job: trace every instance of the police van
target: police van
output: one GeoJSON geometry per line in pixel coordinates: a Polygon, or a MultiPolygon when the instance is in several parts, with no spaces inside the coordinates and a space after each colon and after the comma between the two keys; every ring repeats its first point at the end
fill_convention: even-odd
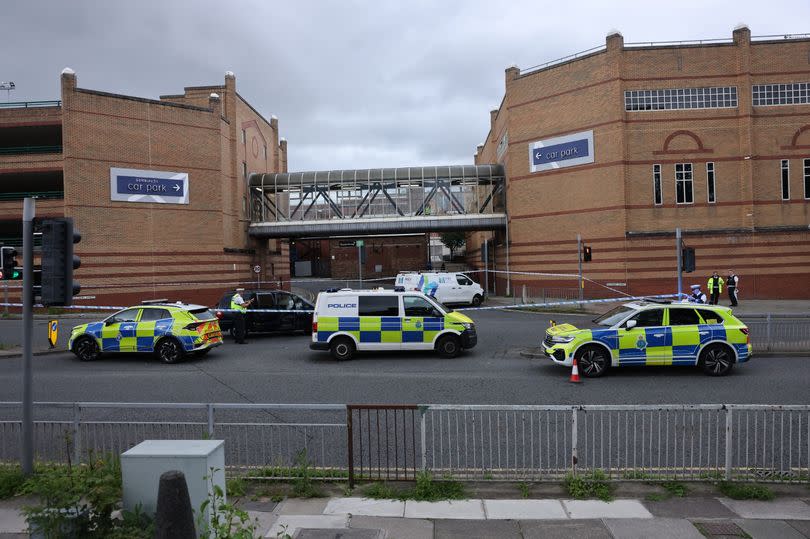
{"type": "Polygon", "coordinates": [[[357,351],[398,350],[435,350],[441,357],[450,358],[456,357],[462,350],[474,347],[478,341],[473,321],[465,315],[455,312],[422,293],[398,288],[394,290],[356,290],[346,289],[322,292],[318,294],[312,324],[312,341],[309,347],[314,350],[329,350],[336,360],[349,360],[357,351]]]}
{"type": "Polygon", "coordinates": [[[395,287],[401,287],[408,291],[419,291],[445,304],[465,304],[477,307],[482,303],[484,296],[484,289],[465,274],[453,272],[402,272],[396,276],[395,287]]]}

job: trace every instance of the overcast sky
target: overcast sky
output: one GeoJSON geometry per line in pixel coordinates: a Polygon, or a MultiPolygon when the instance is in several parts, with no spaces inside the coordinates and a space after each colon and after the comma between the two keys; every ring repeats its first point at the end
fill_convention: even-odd
{"type": "Polygon", "coordinates": [[[746,22],[754,35],[810,32],[810,0],[664,1],[578,0],[572,2],[520,1],[384,1],[225,1],[5,0],[0,18],[0,81],[15,81],[11,101],[59,99],[59,72],[67,65],[76,71],[80,87],[152,98],[181,92],[184,86],[221,84],[226,69],[236,72],[238,92],[265,116],[279,116],[281,136],[288,138],[290,171],[470,163],[476,147],[487,136],[490,112],[503,98],[504,69],[513,64],[525,68],[602,44],[609,30],[619,29],[627,42],[728,38],[736,24],[746,22]]]}

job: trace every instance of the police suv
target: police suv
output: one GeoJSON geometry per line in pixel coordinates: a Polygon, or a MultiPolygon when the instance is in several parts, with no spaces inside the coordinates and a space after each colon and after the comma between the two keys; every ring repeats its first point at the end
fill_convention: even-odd
{"type": "Polygon", "coordinates": [[[435,350],[441,357],[450,358],[456,357],[462,350],[474,347],[478,341],[473,321],[465,315],[455,312],[422,293],[414,291],[406,292],[402,289],[355,290],[347,289],[320,292],[317,298],[312,325],[312,341],[309,347],[314,350],[329,350],[336,360],[349,360],[357,350],[435,350]]]}

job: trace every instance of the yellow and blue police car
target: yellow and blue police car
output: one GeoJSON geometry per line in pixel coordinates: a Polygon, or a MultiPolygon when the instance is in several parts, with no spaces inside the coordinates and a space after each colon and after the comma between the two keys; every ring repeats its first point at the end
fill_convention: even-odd
{"type": "Polygon", "coordinates": [[[152,352],[164,363],[177,363],[187,354],[203,355],[223,342],[217,319],[207,307],[180,303],[169,303],[165,300],[154,300],[122,310],[101,321],[80,325],[73,328],[68,347],[80,360],[87,361],[96,359],[104,352],[152,352]]]}
{"type": "Polygon", "coordinates": [[[448,358],[456,357],[462,350],[472,348],[478,343],[474,322],[470,318],[446,307],[434,299],[416,291],[406,292],[401,287],[394,290],[356,290],[346,289],[318,293],[313,317],[311,350],[329,350],[336,360],[349,360],[357,350],[435,350],[440,356],[448,358]]]}
{"type": "Polygon", "coordinates": [[[700,304],[639,301],[618,306],[595,320],[592,328],[578,328],[570,324],[553,325],[547,329],[542,346],[545,355],[558,364],[571,367],[576,357],[579,371],[584,377],[600,377],[611,368],[632,365],[679,365],[700,366],[707,375],[718,376],[727,375],[736,363],[743,363],[753,356],[748,327],[733,315],[729,307],[700,304]]]}

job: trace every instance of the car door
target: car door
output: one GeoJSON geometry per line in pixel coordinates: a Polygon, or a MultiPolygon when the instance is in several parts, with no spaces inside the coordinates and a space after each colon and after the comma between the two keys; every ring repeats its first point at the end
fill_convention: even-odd
{"type": "Polygon", "coordinates": [[[653,365],[668,364],[671,348],[672,335],[668,328],[664,327],[664,308],[657,307],[642,310],[623,323],[623,327],[619,331],[619,365],[653,365]],[[630,320],[636,324],[631,327],[627,327],[630,320]]]}
{"type": "MultiPolygon", "coordinates": [[[[673,364],[682,365],[695,365],[697,362],[697,356],[701,342],[701,336],[699,328],[700,319],[695,309],[688,306],[679,307],[671,306],[668,310],[669,320],[669,325],[672,331],[672,344],[673,364]]],[[[707,336],[710,332],[706,331],[707,336]]]]}
{"type": "Polygon", "coordinates": [[[102,341],[101,349],[105,352],[130,352],[137,350],[137,342],[136,331],[138,318],[141,308],[130,308],[116,313],[105,320],[101,333],[102,341]]]}
{"type": "Polygon", "coordinates": [[[284,312],[274,313],[278,318],[278,330],[283,331],[291,331],[296,329],[295,299],[291,294],[284,292],[275,292],[276,309],[283,311],[284,312]]]}
{"type": "Polygon", "coordinates": [[[456,302],[461,303],[468,304],[472,303],[475,292],[473,288],[473,281],[464,275],[460,274],[455,274],[456,284],[456,302]]]}
{"type": "Polygon", "coordinates": [[[136,350],[139,352],[150,352],[154,351],[155,338],[165,332],[165,328],[172,319],[171,313],[167,309],[156,307],[145,307],[141,309],[141,313],[137,323],[136,332],[136,350]]]}
{"type": "Polygon", "coordinates": [[[253,321],[251,328],[254,332],[261,332],[276,331],[278,327],[278,313],[272,312],[257,312],[264,310],[276,310],[275,295],[271,292],[258,292],[256,295],[256,300],[248,309],[249,313],[252,310],[255,312],[250,313],[253,321]]]}
{"type": "Polygon", "coordinates": [[[409,344],[420,344],[430,348],[435,337],[443,328],[444,319],[442,313],[438,312],[434,305],[422,297],[403,295],[403,308],[402,337],[403,347],[409,344]]]}

